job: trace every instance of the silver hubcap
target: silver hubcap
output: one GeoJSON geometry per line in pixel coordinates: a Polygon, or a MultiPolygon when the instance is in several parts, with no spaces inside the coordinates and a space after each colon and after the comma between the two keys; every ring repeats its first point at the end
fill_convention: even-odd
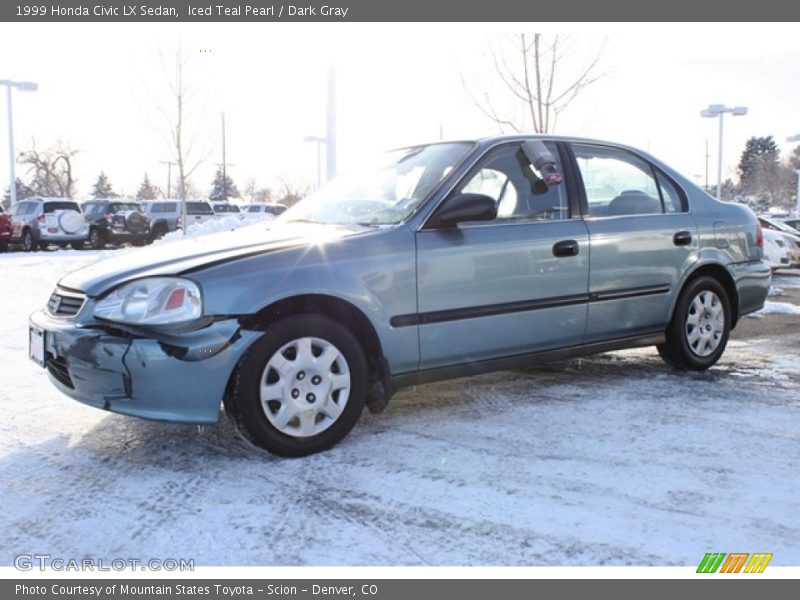
{"type": "Polygon", "coordinates": [[[725,323],[725,316],[723,304],[714,292],[707,290],[703,290],[696,295],[689,306],[685,327],[685,333],[688,344],[692,352],[701,357],[709,356],[717,349],[721,342],[724,333],[725,323]]]}
{"type": "Polygon", "coordinates": [[[340,417],[347,403],[351,387],[351,380],[347,362],[337,347],[327,341],[312,337],[303,337],[285,344],[268,361],[262,374],[260,389],[260,398],[263,411],[270,423],[281,432],[292,437],[310,437],[325,431],[340,417]]]}

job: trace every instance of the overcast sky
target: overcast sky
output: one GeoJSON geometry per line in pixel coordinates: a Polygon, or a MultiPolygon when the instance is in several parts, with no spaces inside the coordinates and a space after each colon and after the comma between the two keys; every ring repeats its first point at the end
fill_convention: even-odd
{"type": "MultiPolygon", "coordinates": [[[[163,110],[173,111],[168,85],[179,43],[190,63],[187,128],[198,135],[196,156],[208,156],[192,180],[206,194],[221,156],[220,113],[226,112],[229,172],[242,190],[249,179],[271,187],[279,177],[312,183],[317,175],[315,146],[301,141],[304,135],[325,135],[325,73],[329,60],[336,63],[340,171],[352,169],[360,156],[392,147],[444,138],[471,138],[498,133],[497,127],[474,108],[460,80],[461,74],[478,86],[487,84],[492,73],[485,50],[503,32],[542,29],[541,25],[379,24],[16,24],[0,23],[0,78],[36,81],[39,92],[13,95],[16,152],[30,148],[33,138],[42,150],[61,141],[80,151],[76,163],[78,196],[85,197],[101,168],[120,192],[134,194],[145,171],[159,186],[166,187],[166,167],[158,162],[174,158],[163,110]]],[[[701,119],[698,111],[712,102],[749,106],[749,115],[728,119],[725,129],[726,176],[732,175],[747,136],[773,134],[785,152],[791,148],[784,138],[800,132],[800,52],[796,24],[546,25],[549,32],[570,30],[578,64],[605,43],[600,69],[606,74],[559,117],[557,133],[616,140],[647,149],[698,182],[703,181],[706,139],[711,152],[710,181],[715,182],[717,151],[717,120],[701,119]]],[[[6,124],[2,118],[0,142],[0,180],[8,182],[6,124]]]]}

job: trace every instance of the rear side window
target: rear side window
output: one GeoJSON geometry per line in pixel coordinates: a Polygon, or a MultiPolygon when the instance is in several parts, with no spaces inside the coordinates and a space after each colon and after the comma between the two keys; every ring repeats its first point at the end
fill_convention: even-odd
{"type": "Polygon", "coordinates": [[[52,213],[59,210],[72,210],[77,212],[81,212],[79,206],[76,202],[62,201],[51,201],[46,203],[45,201],[43,211],[45,213],[52,213]]]}
{"type": "Polygon", "coordinates": [[[194,215],[214,215],[213,210],[210,205],[204,202],[187,202],[187,213],[194,215]]]}
{"type": "Polygon", "coordinates": [[[235,205],[227,204],[218,204],[214,206],[215,212],[222,213],[236,213],[240,212],[239,207],[235,205]]]}
{"type": "Polygon", "coordinates": [[[176,203],[172,202],[162,203],[152,205],[149,212],[154,213],[172,213],[176,212],[177,208],[176,203]]]}
{"type": "Polygon", "coordinates": [[[251,206],[248,208],[248,212],[251,213],[257,213],[261,212],[261,207],[259,206],[251,206]]]}
{"type": "Polygon", "coordinates": [[[105,204],[101,203],[94,203],[90,202],[83,205],[83,209],[84,213],[90,216],[94,216],[101,215],[105,212],[105,204]]]}
{"type": "Polygon", "coordinates": [[[21,216],[31,214],[35,211],[37,204],[33,202],[20,202],[11,207],[9,212],[13,216],[21,216]]]}

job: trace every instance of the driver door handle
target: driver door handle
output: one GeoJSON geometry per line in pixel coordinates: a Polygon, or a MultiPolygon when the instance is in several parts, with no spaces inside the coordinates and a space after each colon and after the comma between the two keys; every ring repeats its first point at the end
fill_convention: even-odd
{"type": "Polygon", "coordinates": [[[579,243],[575,240],[563,240],[554,244],[552,248],[552,252],[555,257],[564,257],[577,256],[579,253],[579,243]]]}

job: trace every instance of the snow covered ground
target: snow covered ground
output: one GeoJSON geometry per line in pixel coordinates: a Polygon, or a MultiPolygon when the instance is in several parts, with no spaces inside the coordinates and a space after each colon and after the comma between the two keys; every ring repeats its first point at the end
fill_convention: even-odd
{"type": "MultiPolygon", "coordinates": [[[[744,320],[720,365],[704,375],[669,372],[652,349],[627,351],[421,387],[401,392],[382,416],[367,415],[344,442],[327,453],[297,460],[278,460],[242,443],[225,421],[207,428],[150,423],[94,410],[63,397],[48,383],[45,373],[27,359],[26,316],[45,301],[60,275],[110,253],[59,251],[45,253],[0,255],[3,290],[0,300],[0,408],[0,487],[2,494],[0,564],[10,564],[17,553],[44,553],[64,557],[194,558],[198,565],[320,564],[442,565],[477,564],[506,565],[697,564],[706,551],[773,551],[773,564],[800,565],[800,329],[797,315],[771,314],[744,320]]],[[[791,302],[794,280],[775,282],[784,292],[780,302],[791,302]]]]}

